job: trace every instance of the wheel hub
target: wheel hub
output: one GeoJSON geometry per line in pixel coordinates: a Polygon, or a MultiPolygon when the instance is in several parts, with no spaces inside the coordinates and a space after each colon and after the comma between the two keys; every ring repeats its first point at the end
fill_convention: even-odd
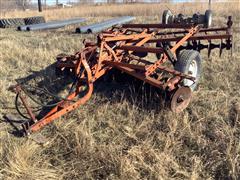
{"type": "MultiPolygon", "coordinates": [[[[197,64],[196,60],[194,60],[190,63],[189,67],[188,72],[187,74],[195,78],[197,78],[197,64]]],[[[186,79],[184,80],[184,85],[189,86],[191,86],[194,82],[192,80],[186,79]]]]}

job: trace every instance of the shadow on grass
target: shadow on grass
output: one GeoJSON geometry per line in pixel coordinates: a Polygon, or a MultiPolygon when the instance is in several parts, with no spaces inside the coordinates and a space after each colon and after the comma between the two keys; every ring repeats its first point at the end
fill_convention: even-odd
{"type": "MultiPolygon", "coordinates": [[[[94,83],[94,93],[98,96],[102,97],[106,97],[108,101],[115,103],[116,102],[121,102],[124,100],[136,105],[141,109],[148,110],[160,111],[164,106],[164,94],[161,90],[134,78],[133,77],[115,69],[113,69],[94,83]]],[[[17,83],[20,84],[24,91],[31,98],[27,98],[29,106],[30,106],[36,116],[37,119],[41,119],[43,117],[60,101],[68,96],[73,89],[73,85],[76,80],[75,78],[66,73],[57,76],[55,72],[55,63],[50,65],[44,69],[39,71],[34,71],[26,77],[21,78],[16,80],[17,83]]],[[[19,98],[15,100],[15,104],[17,104],[18,108],[23,119],[29,118],[25,109],[20,102],[19,98]]],[[[16,122],[9,123],[12,125],[16,124],[16,122]]],[[[8,122],[10,120],[8,117],[8,122]]]]}

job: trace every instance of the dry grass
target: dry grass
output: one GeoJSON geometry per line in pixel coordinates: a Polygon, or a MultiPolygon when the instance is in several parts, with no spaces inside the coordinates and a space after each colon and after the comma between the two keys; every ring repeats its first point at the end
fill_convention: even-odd
{"type": "MultiPolygon", "coordinates": [[[[192,14],[201,10],[205,11],[208,7],[208,3],[179,3],[175,4],[163,3],[156,4],[135,4],[115,5],[115,4],[96,6],[83,5],[76,7],[65,9],[53,9],[45,11],[39,13],[36,11],[7,11],[1,13],[1,17],[20,17],[33,16],[37,14],[41,14],[45,16],[47,20],[59,19],[62,18],[81,17],[118,16],[132,15],[135,16],[161,16],[163,11],[168,8],[177,13],[179,12],[192,14]]],[[[224,3],[213,3],[213,10],[216,16],[221,15],[227,16],[226,12],[233,12],[237,17],[238,13],[238,9],[240,5],[238,1],[229,1],[224,3]],[[222,14],[224,11],[226,14],[222,14]]]]}
{"type": "MultiPolygon", "coordinates": [[[[144,103],[146,97],[138,98],[133,87],[113,84],[105,83],[96,92],[90,101],[85,105],[59,119],[42,131],[50,140],[49,144],[43,147],[36,144],[30,139],[14,137],[11,133],[12,128],[0,121],[0,179],[128,179],[239,179],[240,175],[240,123],[239,119],[240,107],[240,52],[237,48],[232,58],[225,51],[223,57],[219,59],[217,50],[214,50],[210,61],[206,57],[206,51],[202,51],[203,63],[203,72],[200,85],[194,96],[190,106],[186,111],[177,115],[170,112],[153,103],[144,103]]],[[[0,30],[0,119],[4,113],[16,113],[13,108],[14,94],[6,90],[17,78],[29,76],[34,71],[39,71],[53,63],[56,55],[60,53],[72,53],[82,48],[81,41],[85,38],[93,39],[93,35],[77,35],[69,33],[73,30],[65,27],[65,30],[38,32],[19,32],[9,29],[0,30]]],[[[105,16],[136,15],[138,23],[149,21],[156,22],[160,21],[160,14],[166,5],[145,5],[137,4],[135,5],[111,5],[104,8],[97,6],[92,7],[88,6],[64,10],[57,10],[44,12],[48,19],[57,19],[62,17],[85,16],[98,17],[91,20],[98,21],[105,16]]],[[[240,40],[238,28],[240,21],[237,15],[239,11],[238,3],[219,3],[214,5],[215,12],[218,16],[214,19],[216,24],[223,24],[227,15],[234,15],[235,46],[240,40]]],[[[182,10],[187,13],[191,13],[196,10],[204,11],[206,4],[180,4],[176,5],[168,4],[170,8],[178,12],[182,10]]],[[[3,17],[26,16],[21,12],[8,12],[3,17]]],[[[27,12],[27,15],[35,15],[37,12],[27,12]]]]}

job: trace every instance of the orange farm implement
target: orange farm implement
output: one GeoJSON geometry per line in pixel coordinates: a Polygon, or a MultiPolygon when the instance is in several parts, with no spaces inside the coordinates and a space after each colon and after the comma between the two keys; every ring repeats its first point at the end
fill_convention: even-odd
{"type": "Polygon", "coordinates": [[[207,27],[190,19],[182,21],[178,19],[168,24],[165,19],[164,23],[160,24],[127,24],[109,29],[98,35],[97,42],[84,42],[85,47],[74,55],[57,58],[56,67],[57,74],[67,72],[76,79],[74,90],[65,98],[60,101],[40,119],[34,114],[31,108],[28,104],[26,91],[22,84],[18,84],[12,88],[16,93],[20,101],[26,110],[28,119],[22,123],[23,130],[27,134],[34,133],[61,116],[75,109],[89,100],[93,92],[95,83],[100,77],[106,74],[113,68],[117,69],[151,85],[161,89],[167,93],[169,97],[169,104],[172,111],[177,113],[182,111],[188,106],[191,99],[191,92],[195,89],[200,77],[201,59],[199,52],[203,49],[208,49],[209,56],[212,49],[219,48],[221,56],[223,49],[232,50],[232,39],[231,28],[232,24],[231,17],[229,17],[226,27],[220,28],[213,28],[207,27]],[[155,61],[149,59],[151,53],[157,56],[155,61]],[[216,44],[216,40],[221,42],[216,44]],[[208,43],[201,44],[205,41],[208,43]]]}

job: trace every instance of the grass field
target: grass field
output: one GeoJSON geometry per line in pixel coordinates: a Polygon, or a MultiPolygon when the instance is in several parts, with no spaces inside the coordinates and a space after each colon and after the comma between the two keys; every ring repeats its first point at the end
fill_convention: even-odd
{"type": "MultiPolygon", "coordinates": [[[[239,3],[213,3],[214,17],[214,25],[220,26],[225,24],[228,15],[232,15],[234,23],[233,29],[235,50],[232,58],[229,52],[224,51],[221,59],[218,55],[218,50],[213,50],[212,57],[208,59],[206,50],[202,51],[203,69],[199,88],[195,91],[190,105],[183,113],[175,114],[166,109],[161,108],[161,102],[154,104],[148,101],[144,95],[139,98],[134,87],[105,82],[96,92],[87,104],[68,114],[43,129],[42,132],[50,141],[46,146],[42,146],[27,138],[19,138],[11,134],[12,127],[4,122],[3,115],[7,113],[17,114],[14,108],[14,94],[7,90],[9,86],[15,83],[15,79],[26,77],[37,71],[45,70],[44,73],[51,74],[46,68],[52,64],[59,53],[71,54],[83,48],[82,42],[85,38],[94,40],[96,36],[73,34],[74,26],[63,28],[65,29],[37,32],[19,32],[12,29],[0,29],[0,160],[0,179],[30,179],[34,180],[57,179],[240,179],[240,173],[240,73],[240,38],[239,33],[240,25],[239,10],[240,12],[239,3]]],[[[181,13],[191,14],[197,11],[204,12],[208,5],[204,3],[185,3],[181,4],[146,4],[91,6],[76,7],[69,9],[61,9],[42,12],[48,20],[75,17],[87,17],[91,23],[110,17],[124,15],[133,15],[137,17],[136,22],[160,22],[162,11],[168,7],[176,13],[181,13]]],[[[21,12],[17,11],[2,13],[0,17],[22,17],[34,15],[40,15],[35,11],[21,12]]]]}

